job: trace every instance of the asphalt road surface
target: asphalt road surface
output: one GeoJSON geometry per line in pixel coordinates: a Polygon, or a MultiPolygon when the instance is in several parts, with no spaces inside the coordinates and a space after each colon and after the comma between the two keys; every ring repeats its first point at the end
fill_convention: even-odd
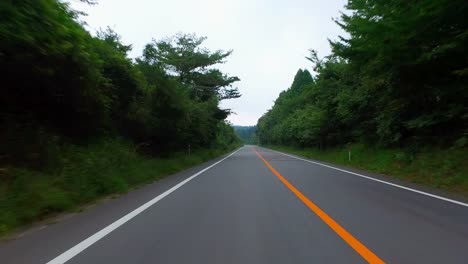
{"type": "Polygon", "coordinates": [[[468,205],[460,200],[441,197],[437,192],[397,182],[386,177],[317,163],[258,147],[245,146],[232,154],[169,177],[129,193],[119,198],[101,202],[83,212],[67,216],[46,225],[39,225],[15,239],[0,243],[0,263],[100,263],[282,263],[468,263],[468,205]]]}

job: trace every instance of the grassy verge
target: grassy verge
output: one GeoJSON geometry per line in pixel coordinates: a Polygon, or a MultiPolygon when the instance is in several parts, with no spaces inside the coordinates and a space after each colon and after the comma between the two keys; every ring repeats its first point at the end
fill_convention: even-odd
{"type": "Polygon", "coordinates": [[[113,140],[87,147],[69,146],[60,150],[60,154],[52,168],[44,171],[38,171],[22,168],[1,168],[0,173],[0,236],[10,233],[20,227],[45,218],[55,213],[74,210],[79,206],[96,200],[110,194],[127,192],[131,187],[151,182],[164,176],[169,175],[229,152],[238,146],[221,147],[214,149],[194,150],[189,157],[186,153],[176,153],[167,158],[161,159],[150,158],[139,155],[135,150],[134,146],[113,140]]]}
{"type": "Polygon", "coordinates": [[[445,149],[429,148],[416,151],[409,149],[383,149],[371,147],[359,144],[350,145],[351,153],[351,161],[349,161],[348,152],[348,148],[336,148],[324,150],[312,149],[303,149],[281,146],[267,146],[270,148],[322,161],[348,166],[379,173],[385,174],[400,179],[421,184],[468,196],[468,149],[445,149]]]}

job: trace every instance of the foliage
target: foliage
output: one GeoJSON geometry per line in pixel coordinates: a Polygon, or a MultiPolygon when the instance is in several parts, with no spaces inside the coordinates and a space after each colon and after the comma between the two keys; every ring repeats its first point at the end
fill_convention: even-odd
{"type": "Polygon", "coordinates": [[[123,44],[118,34],[109,28],[99,31],[95,37],[89,34],[77,20],[78,13],[70,9],[66,4],[56,0],[22,1],[5,1],[0,4],[0,69],[4,74],[0,104],[0,164],[29,164],[46,162],[47,142],[53,138],[61,143],[87,144],[105,137],[123,137],[140,146],[142,151],[148,154],[167,155],[174,151],[186,149],[189,144],[194,148],[211,146],[216,143],[217,133],[229,133],[224,130],[220,131],[230,110],[218,108],[220,100],[240,97],[238,90],[231,85],[240,79],[223,73],[215,65],[225,62],[231,52],[218,51],[212,52],[202,46],[206,38],[188,34],[179,34],[166,40],[154,41],[145,47],[142,57],[132,61],[127,55],[133,46],[123,44]],[[27,154],[32,150],[39,162],[27,154]]]}
{"type": "Polygon", "coordinates": [[[0,235],[6,234],[16,228],[56,213],[78,209],[80,205],[92,202],[97,199],[110,194],[123,193],[138,185],[152,182],[163,177],[223,154],[238,146],[237,142],[233,144],[223,140],[212,148],[195,150],[189,155],[183,152],[179,153],[173,153],[169,156],[164,158],[151,158],[140,155],[134,145],[120,140],[105,140],[98,143],[84,147],[72,145],[63,146],[59,148],[60,156],[50,171],[39,171],[26,168],[13,167],[0,171],[0,176],[3,180],[0,185],[0,235]]]}
{"type": "Polygon", "coordinates": [[[218,70],[211,67],[213,65],[223,63],[225,59],[233,52],[220,50],[212,52],[207,49],[200,46],[206,38],[188,34],[179,34],[171,38],[159,41],[154,41],[146,46],[143,52],[143,62],[160,67],[170,74],[177,77],[180,82],[186,85],[190,88],[192,97],[206,102],[216,96],[220,100],[225,99],[238,98],[240,95],[237,88],[232,88],[232,83],[239,81],[239,77],[232,77],[225,74],[218,70]]]}
{"type": "MultiPolygon", "coordinates": [[[[205,38],[192,35],[180,34],[168,39],[149,43],[143,52],[143,56],[134,60],[127,55],[133,46],[122,43],[120,36],[110,28],[97,32],[96,36],[91,35],[78,20],[79,14],[61,0],[32,0],[12,1],[0,1],[0,69],[2,76],[0,103],[0,212],[0,233],[49,213],[63,210],[107,194],[125,191],[131,186],[194,164],[239,144],[233,129],[224,121],[231,111],[218,107],[221,100],[239,97],[239,92],[231,85],[240,79],[222,72],[215,66],[225,62],[231,51],[210,51],[202,46],[205,38]],[[189,145],[193,154],[187,158],[189,145]]],[[[97,3],[93,0],[81,0],[90,4],[97,3]]]]}
{"type": "Polygon", "coordinates": [[[468,53],[466,49],[468,42],[468,22],[463,16],[468,10],[467,1],[431,0],[414,1],[392,0],[388,1],[366,0],[349,0],[347,10],[337,22],[350,36],[331,43],[333,54],[321,59],[313,49],[307,59],[314,63],[315,78],[304,77],[305,73],[299,70],[290,89],[280,94],[273,107],[259,120],[257,133],[261,143],[324,148],[342,145],[352,142],[361,142],[389,147],[412,145],[416,147],[431,145],[445,147],[461,147],[465,145],[468,128],[468,90],[466,86],[468,82],[468,53]]]}

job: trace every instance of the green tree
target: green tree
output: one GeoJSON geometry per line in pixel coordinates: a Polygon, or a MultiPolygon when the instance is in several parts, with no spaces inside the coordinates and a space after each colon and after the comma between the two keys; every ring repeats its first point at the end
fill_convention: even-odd
{"type": "MultiPolygon", "coordinates": [[[[224,126],[224,120],[230,112],[218,106],[220,100],[239,97],[239,92],[231,86],[239,78],[226,75],[216,68],[216,64],[224,62],[231,52],[218,51],[212,52],[201,46],[205,38],[182,34],[164,41],[153,42],[146,47],[141,58],[134,60],[127,56],[132,47],[123,43],[118,34],[109,28],[99,31],[95,37],[88,33],[78,19],[79,13],[71,10],[67,4],[57,0],[1,1],[0,6],[0,70],[4,75],[0,101],[0,162],[24,161],[31,163],[32,158],[39,164],[46,164],[49,146],[72,143],[85,144],[107,137],[121,137],[138,145],[138,149],[153,154],[166,154],[183,149],[188,143],[198,147],[213,147],[218,140],[218,134],[227,135],[228,131],[224,126]]],[[[97,1],[84,1],[92,4],[97,1]]]]}
{"type": "Polygon", "coordinates": [[[437,144],[446,146],[466,144],[468,132],[468,91],[465,86],[468,81],[468,53],[465,48],[468,43],[468,23],[463,15],[468,9],[467,1],[427,0],[412,2],[400,0],[381,1],[375,0],[350,0],[346,6],[349,12],[345,12],[337,23],[349,34],[332,43],[332,54],[321,59],[313,49],[308,59],[314,64],[315,77],[312,82],[300,89],[294,88],[303,78],[300,70],[296,75],[291,89],[280,94],[273,107],[258,121],[258,133],[261,142],[272,144],[285,144],[330,146],[344,144],[354,141],[391,146],[411,144],[437,144]]]}
{"type": "Polygon", "coordinates": [[[0,37],[0,69],[3,75],[2,95],[0,99],[0,110],[3,127],[8,122],[23,124],[30,124],[34,123],[53,131],[77,138],[82,138],[95,134],[104,129],[112,102],[110,95],[110,85],[101,73],[102,62],[97,54],[93,50],[92,38],[75,19],[77,14],[69,9],[67,5],[54,0],[42,0],[36,1],[27,0],[23,1],[1,1],[0,6],[0,37]],[[70,119],[74,121],[73,125],[69,124],[70,119]]]}
{"type": "Polygon", "coordinates": [[[349,61],[352,68],[360,77],[362,81],[360,88],[375,99],[376,132],[379,136],[381,142],[392,143],[407,139],[419,139],[429,141],[452,141],[466,130],[467,106],[466,78],[468,55],[465,48],[468,43],[468,23],[463,15],[468,9],[467,1],[429,0],[410,2],[401,0],[383,1],[375,1],[353,0],[348,3],[347,8],[351,11],[351,15],[343,14],[340,25],[351,37],[332,44],[335,54],[349,61]]]}
{"type": "Polygon", "coordinates": [[[180,34],[165,40],[155,41],[150,44],[146,45],[143,55],[145,62],[157,65],[166,70],[168,74],[178,77],[181,82],[189,87],[193,96],[198,99],[206,101],[215,96],[220,100],[227,99],[236,98],[240,96],[237,88],[233,88],[232,84],[240,79],[239,78],[226,75],[217,69],[212,68],[211,66],[222,63],[232,52],[219,50],[212,52],[205,48],[201,47],[206,38],[188,34],[180,34]]]}

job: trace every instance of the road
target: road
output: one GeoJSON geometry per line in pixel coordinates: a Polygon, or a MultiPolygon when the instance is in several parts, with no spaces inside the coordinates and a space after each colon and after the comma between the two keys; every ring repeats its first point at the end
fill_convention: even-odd
{"type": "Polygon", "coordinates": [[[39,226],[24,233],[20,238],[0,243],[0,263],[157,263],[404,263],[468,263],[468,205],[409,187],[382,176],[330,167],[258,147],[244,146],[233,154],[166,178],[117,198],[102,202],[80,213],[68,216],[52,224],[39,226]]]}

